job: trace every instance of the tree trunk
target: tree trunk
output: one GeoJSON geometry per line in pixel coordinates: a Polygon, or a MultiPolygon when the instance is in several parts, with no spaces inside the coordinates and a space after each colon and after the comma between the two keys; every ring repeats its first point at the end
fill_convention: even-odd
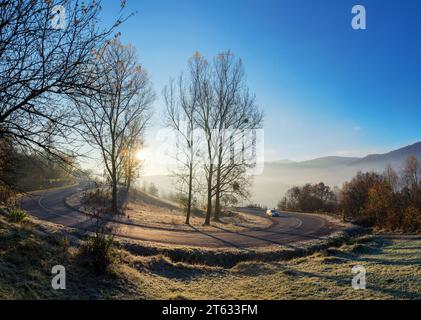
{"type": "Polygon", "coordinates": [[[116,179],[113,179],[112,184],[112,210],[113,214],[117,214],[118,210],[117,205],[117,184],[115,180],[116,179]]]}
{"type": "Polygon", "coordinates": [[[221,193],[220,186],[221,180],[220,182],[221,176],[221,166],[219,163],[217,170],[217,178],[216,185],[215,202],[214,221],[219,221],[220,214],[221,210],[220,205],[220,201],[221,193]]]}
{"type": "Polygon", "coordinates": [[[129,175],[126,179],[126,183],[127,191],[129,191],[131,184],[131,175],[129,175]]]}
{"type": "Polygon", "coordinates": [[[115,163],[116,162],[112,161],[112,176],[111,180],[112,186],[112,212],[113,214],[117,214],[118,213],[117,198],[117,175],[115,163]]]}
{"type": "Polygon", "coordinates": [[[212,210],[212,184],[213,168],[213,164],[210,164],[208,180],[207,193],[207,208],[206,217],[204,225],[210,225],[210,221],[212,210]]]}
{"type": "Polygon", "coordinates": [[[192,191],[193,173],[193,165],[194,164],[190,163],[189,168],[189,176],[188,195],[188,200],[187,209],[186,220],[185,222],[188,226],[190,223],[190,219],[192,203],[192,191]]]}

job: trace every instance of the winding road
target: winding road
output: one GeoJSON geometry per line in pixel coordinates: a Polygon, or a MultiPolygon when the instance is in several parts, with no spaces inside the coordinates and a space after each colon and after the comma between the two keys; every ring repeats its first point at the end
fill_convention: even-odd
{"type": "MultiPolygon", "coordinates": [[[[128,222],[109,222],[112,226],[116,236],[124,238],[167,244],[214,248],[243,248],[262,247],[272,245],[282,245],[287,246],[300,241],[320,239],[338,229],[319,216],[300,213],[292,213],[288,212],[277,218],[268,218],[273,220],[271,227],[261,230],[251,229],[239,232],[215,227],[215,232],[205,232],[197,230],[192,227],[191,231],[177,231],[135,224],[128,222]]],[[[32,215],[39,219],[83,231],[93,231],[93,219],[80,212],[65,205],[65,199],[71,195],[83,189],[79,186],[62,189],[37,192],[23,200],[22,207],[32,215]]],[[[261,209],[237,209],[247,213],[265,215],[261,209]]]]}

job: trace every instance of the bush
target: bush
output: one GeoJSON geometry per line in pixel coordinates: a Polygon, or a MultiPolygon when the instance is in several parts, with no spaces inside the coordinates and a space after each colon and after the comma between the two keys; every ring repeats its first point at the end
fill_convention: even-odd
{"type": "Polygon", "coordinates": [[[24,222],[27,218],[27,214],[24,210],[20,209],[10,209],[8,215],[9,220],[13,222],[18,223],[24,222]]]}
{"type": "Polygon", "coordinates": [[[114,255],[114,237],[107,235],[102,230],[96,232],[94,236],[89,237],[86,244],[86,249],[88,254],[92,260],[92,266],[94,270],[97,274],[101,274],[105,272],[110,265],[112,264],[114,255]]]}
{"type": "Polygon", "coordinates": [[[87,191],[85,192],[81,200],[82,203],[86,205],[99,206],[105,207],[109,205],[110,205],[112,197],[111,195],[111,191],[107,189],[101,188],[96,188],[98,189],[87,191]]]}
{"type": "Polygon", "coordinates": [[[67,236],[63,236],[58,239],[58,244],[64,253],[66,253],[68,250],[70,246],[70,242],[67,236]]]}

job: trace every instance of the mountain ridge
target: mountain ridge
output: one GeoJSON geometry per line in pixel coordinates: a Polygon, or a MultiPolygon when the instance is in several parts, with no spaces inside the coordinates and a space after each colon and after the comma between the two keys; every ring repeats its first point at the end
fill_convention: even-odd
{"type": "Polygon", "coordinates": [[[399,162],[412,155],[414,155],[421,159],[421,141],[410,145],[405,146],[401,148],[393,150],[389,152],[381,154],[371,154],[366,156],[361,159],[356,161],[353,165],[357,165],[361,163],[365,163],[382,162],[388,161],[392,163],[399,162]]]}
{"type": "Polygon", "coordinates": [[[392,164],[404,160],[411,155],[416,155],[421,161],[421,141],[381,154],[369,154],[363,157],[328,156],[320,157],[308,160],[300,161],[294,161],[287,159],[282,159],[282,160],[266,162],[267,164],[276,165],[294,165],[310,167],[336,165],[344,165],[357,166],[363,164],[369,164],[379,162],[384,162],[386,165],[388,161],[392,164]]]}

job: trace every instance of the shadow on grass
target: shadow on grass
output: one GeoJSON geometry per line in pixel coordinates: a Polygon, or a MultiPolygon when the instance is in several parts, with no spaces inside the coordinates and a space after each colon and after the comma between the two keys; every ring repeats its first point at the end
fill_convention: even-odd
{"type": "MultiPolygon", "coordinates": [[[[348,286],[351,288],[352,275],[350,270],[350,276],[333,276],[320,274],[312,272],[304,271],[294,270],[290,272],[291,274],[298,277],[317,278],[321,280],[328,280],[333,281],[339,286],[344,286],[342,287],[348,286]]],[[[371,290],[377,292],[381,292],[385,294],[391,295],[396,298],[403,299],[420,299],[421,297],[420,293],[416,292],[406,291],[401,290],[392,288],[382,287],[378,285],[373,285],[368,278],[367,281],[367,290],[371,290]]]]}

